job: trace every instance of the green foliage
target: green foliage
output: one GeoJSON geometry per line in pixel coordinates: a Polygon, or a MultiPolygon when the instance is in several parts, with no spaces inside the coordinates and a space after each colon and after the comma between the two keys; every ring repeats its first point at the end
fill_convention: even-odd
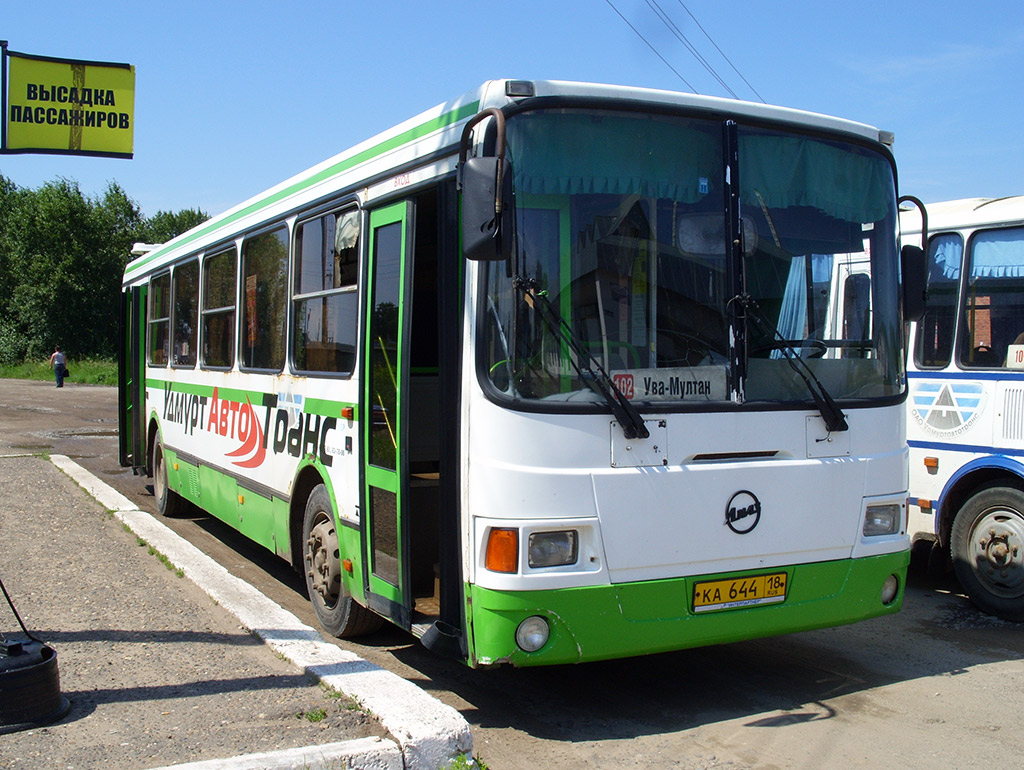
{"type": "Polygon", "coordinates": [[[178,212],[159,211],[145,222],[138,232],[136,241],[154,244],[163,243],[188,230],[206,221],[210,217],[198,209],[184,209],[178,212]]]}
{"type": "MultiPolygon", "coordinates": [[[[72,377],[67,384],[117,385],[117,361],[110,359],[89,358],[83,359],[68,358],[68,364],[72,377]]],[[[11,363],[0,362],[0,379],[8,378],[47,381],[52,381],[54,376],[47,357],[40,359],[26,359],[11,363]]]]}
{"type": "Polygon", "coordinates": [[[488,765],[482,760],[465,754],[461,754],[452,760],[446,770],[488,770],[488,765]]]}
{"type": "Polygon", "coordinates": [[[207,218],[201,211],[161,212],[148,220],[118,184],[111,182],[100,197],[84,196],[77,182],[61,178],[34,189],[21,189],[0,174],[0,366],[8,367],[23,360],[47,360],[55,345],[60,345],[71,360],[82,360],[84,356],[112,359],[116,353],[121,278],[135,241],[162,242],[207,218]]]}

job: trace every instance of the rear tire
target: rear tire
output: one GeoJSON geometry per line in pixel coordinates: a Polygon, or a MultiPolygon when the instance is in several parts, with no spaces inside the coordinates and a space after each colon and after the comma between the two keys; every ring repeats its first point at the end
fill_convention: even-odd
{"type": "Polygon", "coordinates": [[[153,442],[152,457],[154,495],[159,513],[163,516],[172,517],[179,515],[184,511],[185,501],[174,491],[169,488],[165,454],[159,434],[155,434],[153,442]]]}
{"type": "Polygon", "coordinates": [[[982,611],[1010,621],[1024,621],[1024,491],[1011,487],[992,485],[981,489],[968,500],[957,514],[952,528],[951,543],[954,570],[961,584],[972,600],[982,611]]]}
{"type": "Polygon", "coordinates": [[[381,627],[383,619],[356,602],[348,592],[342,579],[338,537],[333,509],[328,492],[323,484],[318,484],[311,492],[305,508],[302,533],[303,551],[303,567],[308,594],[318,621],[325,631],[338,638],[349,638],[372,633],[381,627]]]}

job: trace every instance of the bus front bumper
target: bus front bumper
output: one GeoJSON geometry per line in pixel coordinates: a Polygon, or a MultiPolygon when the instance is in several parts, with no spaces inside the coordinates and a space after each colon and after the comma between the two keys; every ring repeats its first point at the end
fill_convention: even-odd
{"type": "Polygon", "coordinates": [[[910,556],[908,551],[874,557],[798,565],[747,573],[731,573],[547,591],[500,591],[467,585],[470,606],[469,663],[475,667],[508,663],[517,666],[575,663],[657,653],[836,626],[900,611],[910,556]],[[727,587],[734,581],[782,573],[786,575],[785,599],[742,607],[743,602],[715,604],[695,612],[694,604],[708,601],[706,586],[727,587]],[[516,628],[530,617],[543,618],[551,632],[545,644],[534,652],[525,652],[516,643],[516,628]],[[897,580],[896,593],[887,604],[883,602],[883,586],[891,575],[897,580]],[[694,598],[699,583],[703,598],[694,598]]]}

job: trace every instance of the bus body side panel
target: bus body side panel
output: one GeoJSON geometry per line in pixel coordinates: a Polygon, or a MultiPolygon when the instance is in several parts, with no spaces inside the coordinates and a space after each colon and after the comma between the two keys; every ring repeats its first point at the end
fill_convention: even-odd
{"type": "Polygon", "coordinates": [[[1024,476],[1024,411],[1014,405],[1024,401],[1024,386],[1019,375],[1009,372],[996,374],[983,372],[919,371],[909,373],[909,415],[907,433],[910,452],[910,493],[911,503],[909,529],[912,536],[933,536],[945,545],[952,522],[960,506],[980,485],[996,479],[1018,484],[1024,476]]]}
{"type": "MultiPolygon", "coordinates": [[[[264,547],[293,562],[295,531],[300,528],[305,499],[291,502],[295,478],[309,464],[332,493],[340,533],[348,526],[358,526],[359,516],[356,463],[354,455],[356,420],[342,418],[342,410],[354,402],[334,400],[342,389],[337,381],[277,376],[254,376],[234,372],[180,371],[151,368],[148,384],[149,410],[154,414],[168,457],[168,480],[170,488],[264,547]]],[[[354,381],[344,381],[344,393],[357,386],[354,381]]],[[[356,558],[351,549],[342,558],[356,558]]]]}

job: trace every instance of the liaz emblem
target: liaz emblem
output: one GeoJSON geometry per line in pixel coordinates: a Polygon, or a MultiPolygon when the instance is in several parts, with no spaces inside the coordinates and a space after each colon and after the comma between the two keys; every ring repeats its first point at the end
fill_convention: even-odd
{"type": "Polygon", "coordinates": [[[738,534],[746,534],[753,530],[758,524],[761,513],[761,503],[753,493],[745,490],[741,490],[735,493],[730,499],[726,507],[725,518],[725,524],[734,532],[738,534]]]}

